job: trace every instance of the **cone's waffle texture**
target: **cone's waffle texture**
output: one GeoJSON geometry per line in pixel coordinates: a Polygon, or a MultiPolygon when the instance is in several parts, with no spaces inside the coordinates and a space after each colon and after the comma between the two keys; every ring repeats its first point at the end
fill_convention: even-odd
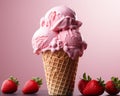
{"type": "Polygon", "coordinates": [[[45,74],[46,78],[48,91],[49,95],[65,95],[69,96],[67,95],[72,95],[74,90],[74,86],[76,74],[78,63],[78,58],[75,59],[77,60],[73,60],[66,54],[68,53],[65,53],[61,48],[61,50],[53,52],[53,53],[50,51],[46,51],[42,53],[42,57],[44,65],[45,74]]]}

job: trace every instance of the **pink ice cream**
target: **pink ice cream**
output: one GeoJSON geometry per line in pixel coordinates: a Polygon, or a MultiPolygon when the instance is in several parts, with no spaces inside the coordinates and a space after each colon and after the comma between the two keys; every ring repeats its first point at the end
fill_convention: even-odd
{"type": "Polygon", "coordinates": [[[51,52],[53,52],[57,50],[60,50],[61,48],[67,53],[70,58],[74,59],[79,56],[81,56],[83,55],[83,51],[87,48],[87,44],[83,41],[81,35],[79,31],[79,27],[83,24],[80,21],[76,20],[75,15],[76,15],[74,11],[69,8],[65,6],[58,6],[53,8],[46,13],[44,17],[41,18],[40,23],[40,27],[35,33],[33,36],[32,40],[32,44],[34,51],[34,53],[39,55],[40,53],[45,51],[47,50],[51,50],[51,52]]]}

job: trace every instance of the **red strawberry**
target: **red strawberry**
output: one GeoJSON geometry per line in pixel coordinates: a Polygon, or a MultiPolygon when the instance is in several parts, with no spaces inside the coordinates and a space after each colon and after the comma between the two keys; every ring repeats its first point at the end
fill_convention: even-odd
{"type": "Polygon", "coordinates": [[[115,95],[119,93],[120,91],[120,80],[116,77],[112,77],[111,80],[106,83],[105,88],[106,92],[111,95],[115,95]]]}
{"type": "Polygon", "coordinates": [[[28,80],[25,84],[22,90],[23,93],[26,94],[32,94],[38,92],[39,89],[41,84],[42,84],[42,78],[41,80],[38,76],[37,78],[33,78],[32,80],[28,80]]]}
{"type": "Polygon", "coordinates": [[[97,80],[93,80],[89,81],[89,82],[84,89],[83,92],[84,95],[98,95],[96,96],[103,94],[104,92],[104,88],[105,90],[104,85],[104,80],[102,80],[101,78],[97,80]]]}
{"type": "Polygon", "coordinates": [[[83,77],[78,83],[78,87],[79,91],[83,94],[83,91],[87,84],[91,79],[92,78],[88,75],[87,77],[85,72],[83,75],[83,77]]]}
{"type": "Polygon", "coordinates": [[[15,79],[13,76],[9,76],[11,77],[7,79],[8,80],[3,81],[1,88],[1,91],[4,93],[12,93],[16,92],[18,87],[19,83],[16,77],[15,79]]]}

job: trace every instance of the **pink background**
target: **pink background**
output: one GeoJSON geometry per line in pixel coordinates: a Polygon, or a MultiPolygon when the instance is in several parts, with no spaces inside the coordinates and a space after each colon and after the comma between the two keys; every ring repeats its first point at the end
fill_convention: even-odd
{"type": "Polygon", "coordinates": [[[11,75],[12,75],[18,78],[20,82],[20,84],[19,88],[21,89],[26,80],[33,78],[32,77],[40,76],[43,80],[43,85],[40,89],[46,89],[46,85],[43,67],[41,56],[34,55],[32,52],[31,40],[32,36],[34,33],[39,27],[39,22],[40,18],[44,15],[47,10],[57,5],[66,5],[76,11],[78,19],[82,21],[83,23],[82,27],[81,28],[81,32],[85,40],[88,44],[88,47],[84,54],[82,58],[80,58],[79,65],[77,73],[75,89],[78,91],[77,86],[80,77],[82,76],[83,72],[85,72],[89,74],[94,78],[100,77],[100,76],[107,81],[111,76],[120,76],[120,21],[120,0],[0,0],[0,86],[3,81],[11,75]]]}

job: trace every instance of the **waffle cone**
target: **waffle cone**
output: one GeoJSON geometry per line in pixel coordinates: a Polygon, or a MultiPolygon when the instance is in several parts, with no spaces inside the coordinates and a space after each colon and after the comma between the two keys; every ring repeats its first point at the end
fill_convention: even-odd
{"type": "Polygon", "coordinates": [[[48,93],[50,95],[72,95],[74,90],[74,86],[76,74],[78,63],[78,58],[75,59],[77,60],[72,60],[61,48],[61,50],[53,52],[53,53],[50,51],[46,51],[42,53],[42,57],[44,65],[45,74],[47,83],[48,93]]]}

